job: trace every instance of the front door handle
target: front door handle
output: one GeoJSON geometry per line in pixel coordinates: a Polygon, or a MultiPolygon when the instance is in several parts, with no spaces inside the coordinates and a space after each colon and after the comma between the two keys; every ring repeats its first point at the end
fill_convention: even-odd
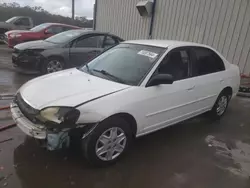
{"type": "Polygon", "coordinates": [[[193,86],[187,89],[188,91],[192,91],[195,87],[196,86],[193,86]]]}

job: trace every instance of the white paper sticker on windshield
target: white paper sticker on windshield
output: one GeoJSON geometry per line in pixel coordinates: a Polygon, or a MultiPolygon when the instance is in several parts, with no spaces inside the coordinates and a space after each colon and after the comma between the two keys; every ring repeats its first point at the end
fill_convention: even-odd
{"type": "Polygon", "coordinates": [[[154,59],[159,55],[156,53],[144,50],[142,50],[137,53],[140,55],[141,55],[149,57],[153,59],[154,59]]]}

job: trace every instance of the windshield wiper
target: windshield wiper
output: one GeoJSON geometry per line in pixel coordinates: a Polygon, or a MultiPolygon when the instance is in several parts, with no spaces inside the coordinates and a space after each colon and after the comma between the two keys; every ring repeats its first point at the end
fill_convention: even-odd
{"type": "Polygon", "coordinates": [[[126,82],[120,78],[117,77],[104,70],[91,69],[94,70],[92,71],[98,72],[106,76],[112,77],[114,79],[120,83],[126,84],[126,82]]]}

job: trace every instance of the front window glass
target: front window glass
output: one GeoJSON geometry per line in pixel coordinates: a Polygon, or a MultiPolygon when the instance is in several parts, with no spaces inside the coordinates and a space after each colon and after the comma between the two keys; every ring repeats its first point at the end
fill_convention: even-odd
{"type": "Polygon", "coordinates": [[[63,27],[61,26],[50,26],[52,27],[48,28],[48,33],[53,34],[57,34],[63,32],[63,27]]]}
{"type": "Polygon", "coordinates": [[[21,18],[16,21],[15,22],[16,25],[29,26],[29,19],[27,18],[21,18]]]}
{"type": "Polygon", "coordinates": [[[45,41],[58,44],[62,44],[67,42],[70,41],[78,36],[80,36],[83,32],[79,30],[69,30],[71,31],[66,31],[53,36],[48,38],[48,39],[45,40],[45,41]]]}
{"type": "Polygon", "coordinates": [[[93,36],[78,40],[75,44],[74,47],[79,48],[101,48],[102,44],[102,43],[104,36],[99,35],[97,36],[93,36]]]}
{"type": "Polygon", "coordinates": [[[185,50],[179,49],[181,50],[176,50],[169,52],[167,56],[165,57],[163,61],[159,67],[158,72],[160,74],[169,74],[173,77],[175,81],[180,80],[182,80],[188,78],[190,74],[189,68],[190,62],[190,57],[189,53],[185,50]]]}
{"type": "Polygon", "coordinates": [[[90,62],[86,65],[80,68],[80,70],[93,75],[121,83],[132,85],[138,85],[151,69],[155,63],[165,50],[165,48],[141,45],[131,44],[121,44],[107,51],[101,55],[90,62]]]}

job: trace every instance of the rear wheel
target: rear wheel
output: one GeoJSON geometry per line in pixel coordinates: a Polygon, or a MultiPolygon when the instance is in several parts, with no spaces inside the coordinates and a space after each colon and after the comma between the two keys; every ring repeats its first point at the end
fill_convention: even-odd
{"type": "Polygon", "coordinates": [[[213,119],[220,119],[225,113],[227,109],[231,96],[226,92],[222,92],[218,97],[210,113],[210,114],[213,119]]]}
{"type": "Polygon", "coordinates": [[[48,58],[48,59],[44,64],[42,67],[42,73],[45,74],[51,73],[63,70],[64,68],[64,63],[62,59],[60,58],[54,57],[50,57],[52,58],[48,58]]]}
{"type": "Polygon", "coordinates": [[[89,162],[96,166],[103,166],[108,165],[114,163],[125,153],[129,146],[132,140],[132,135],[129,124],[123,119],[119,118],[112,118],[104,121],[99,124],[96,128],[83,142],[83,148],[85,156],[89,162]]]}

